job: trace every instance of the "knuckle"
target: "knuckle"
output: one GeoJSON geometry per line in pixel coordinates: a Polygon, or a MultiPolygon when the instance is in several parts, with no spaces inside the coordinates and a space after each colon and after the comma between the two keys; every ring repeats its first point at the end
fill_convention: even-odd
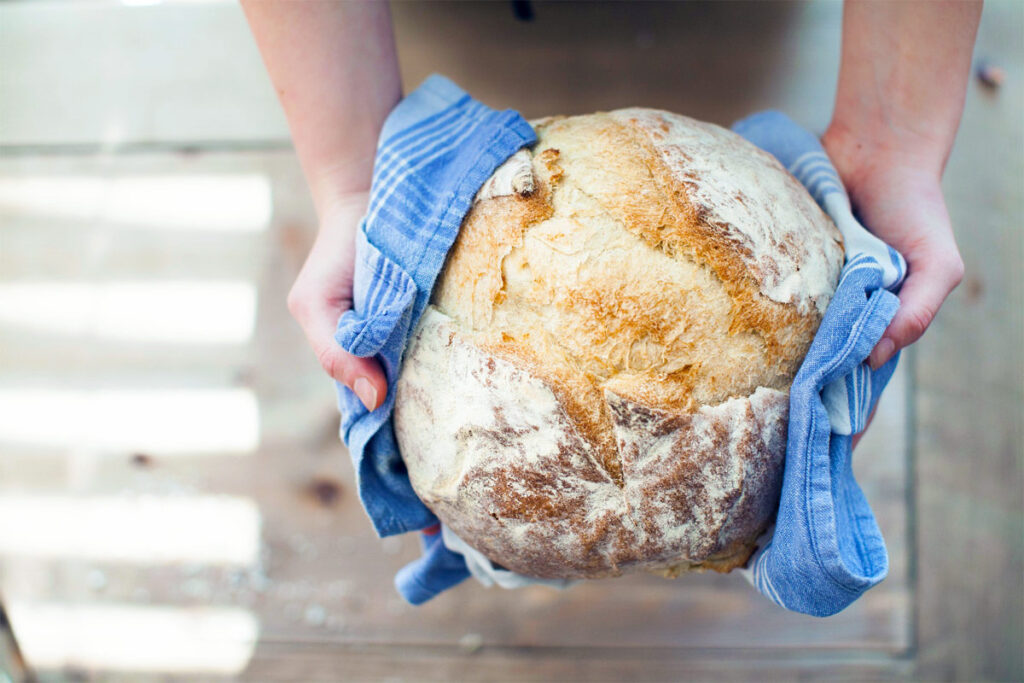
{"type": "Polygon", "coordinates": [[[331,377],[347,386],[351,386],[353,373],[352,358],[339,347],[329,344],[320,348],[316,351],[318,360],[323,370],[331,377]]]}
{"type": "Polygon", "coordinates": [[[293,286],[289,292],[286,299],[287,308],[293,317],[298,320],[302,320],[306,318],[308,308],[306,303],[306,299],[301,290],[293,286]]]}
{"type": "Polygon", "coordinates": [[[338,374],[340,370],[340,362],[336,353],[329,346],[325,346],[316,351],[317,358],[323,370],[332,377],[339,379],[338,374]]]}
{"type": "Polygon", "coordinates": [[[965,271],[965,266],[960,253],[956,245],[951,243],[935,249],[932,253],[930,258],[929,269],[931,276],[936,283],[941,283],[947,286],[949,292],[962,281],[965,271]]]}
{"type": "Polygon", "coordinates": [[[959,253],[955,251],[949,258],[946,268],[951,284],[954,288],[962,282],[965,272],[965,265],[959,253]]]}
{"type": "Polygon", "coordinates": [[[932,321],[934,316],[932,312],[925,308],[921,307],[916,307],[907,311],[905,315],[904,326],[906,333],[906,343],[911,343],[917,340],[927,329],[932,321]]]}

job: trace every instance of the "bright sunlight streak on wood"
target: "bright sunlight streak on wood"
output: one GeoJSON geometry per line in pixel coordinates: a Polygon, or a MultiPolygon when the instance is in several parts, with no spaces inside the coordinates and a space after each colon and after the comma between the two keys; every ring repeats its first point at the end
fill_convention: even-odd
{"type": "Polygon", "coordinates": [[[224,174],[190,175],[181,174],[105,178],[92,176],[28,176],[0,178],[0,213],[9,214],[106,222],[127,228],[221,231],[226,232],[258,232],[268,229],[272,212],[272,194],[269,179],[262,174],[224,174]]]}
{"type": "Polygon", "coordinates": [[[70,604],[27,602],[14,600],[7,607],[24,655],[34,668],[47,669],[70,667],[90,671],[164,672],[178,674],[232,675],[242,672],[252,654],[259,631],[256,616],[245,610],[228,607],[174,607],[113,604],[70,604]]]}
{"type": "Polygon", "coordinates": [[[243,566],[256,563],[259,555],[261,521],[259,509],[251,499],[225,496],[164,496],[138,495],[77,497],[70,495],[0,493],[0,556],[126,562],[149,565],[173,563],[195,563],[243,566]]]}
{"type": "Polygon", "coordinates": [[[144,451],[159,455],[196,454],[248,454],[255,450],[259,442],[259,409],[255,393],[246,389],[151,389],[139,390],[109,389],[89,390],[19,388],[10,386],[0,389],[0,442],[48,446],[61,446],[104,451],[144,451]]]}
{"type": "Polygon", "coordinates": [[[132,282],[124,281],[94,284],[73,282],[13,282],[0,284],[0,324],[42,332],[121,341],[178,344],[239,344],[247,342],[252,336],[255,324],[257,295],[255,285],[248,282],[184,281],[132,282]]]}

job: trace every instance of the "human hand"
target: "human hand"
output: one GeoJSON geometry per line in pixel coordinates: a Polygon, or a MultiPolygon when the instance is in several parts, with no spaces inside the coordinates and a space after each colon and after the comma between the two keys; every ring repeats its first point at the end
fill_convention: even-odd
{"type": "MultiPolygon", "coordinates": [[[[940,170],[906,150],[900,151],[860,141],[836,128],[830,128],[822,138],[822,142],[846,187],[855,211],[868,229],[902,253],[907,262],[908,272],[899,294],[900,307],[868,358],[870,367],[876,369],[885,363],[899,350],[915,342],[928,327],[946,298],[963,278],[964,266],[957,248],[940,186],[940,170]]],[[[863,435],[864,431],[852,436],[854,449],[863,435]]],[[[868,426],[875,415],[873,410],[867,421],[868,426]]]]}
{"type": "Polygon", "coordinates": [[[824,136],[822,142],[845,184],[854,209],[866,227],[878,237],[898,250],[906,259],[908,272],[899,294],[900,307],[869,357],[870,368],[876,369],[885,363],[899,350],[915,342],[929,326],[948,295],[962,281],[964,266],[957,247],[940,185],[941,169],[914,154],[911,150],[879,145],[856,139],[832,128],[824,136]]]}
{"type": "Polygon", "coordinates": [[[383,404],[387,389],[384,372],[375,360],[356,357],[344,352],[333,338],[339,317],[352,306],[356,230],[367,205],[377,143],[384,121],[401,97],[402,91],[388,2],[266,2],[243,0],[242,6],[287,119],[295,148],[320,219],[320,229],[315,243],[288,296],[288,308],[300,324],[326,373],[350,388],[371,411],[383,404]]]}
{"type": "Polygon", "coordinates": [[[376,360],[354,356],[344,351],[334,339],[337,323],[342,314],[352,307],[356,231],[368,204],[369,192],[358,192],[336,198],[323,210],[319,232],[307,258],[288,295],[288,308],[303,330],[322,367],[331,377],[349,387],[369,410],[374,410],[383,403],[387,390],[385,374],[376,360]]]}

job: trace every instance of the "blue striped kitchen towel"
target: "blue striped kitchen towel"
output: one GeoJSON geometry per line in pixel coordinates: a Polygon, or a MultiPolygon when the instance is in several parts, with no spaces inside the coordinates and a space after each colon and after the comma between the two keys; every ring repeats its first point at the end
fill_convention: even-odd
{"type": "MultiPolygon", "coordinates": [[[[515,111],[495,111],[474,100],[448,79],[434,74],[390,112],[379,138],[368,208],[357,233],[353,307],[339,319],[335,339],[345,350],[360,357],[377,357],[385,371],[389,388],[384,404],[370,413],[350,389],[337,383],[339,408],[342,416],[340,432],[354,463],[360,499],[378,534],[386,536],[424,528],[438,522],[431,512],[415,495],[396,443],[391,421],[395,386],[403,350],[429,299],[430,293],[476,192],[498,166],[519,149],[537,141],[531,126],[515,111]]],[[[469,576],[461,557],[429,550],[435,547],[428,539],[426,560],[431,565],[429,595],[416,587],[414,579],[404,583],[402,592],[411,602],[419,602],[469,576]]]]}
{"type": "Polygon", "coordinates": [[[808,190],[843,233],[846,259],[837,290],[791,387],[787,448],[782,493],[775,525],[742,572],[762,594],[786,609],[817,616],[828,616],[839,612],[887,576],[888,558],[884,541],[869,505],[852,474],[852,435],[861,431],[897,365],[899,353],[874,372],[865,361],[898,309],[897,291],[907,270],[903,256],[863,228],[854,216],[844,187],[818,140],[781,113],[769,111],[756,114],[733,125],[734,131],[775,156],[808,190]]]}

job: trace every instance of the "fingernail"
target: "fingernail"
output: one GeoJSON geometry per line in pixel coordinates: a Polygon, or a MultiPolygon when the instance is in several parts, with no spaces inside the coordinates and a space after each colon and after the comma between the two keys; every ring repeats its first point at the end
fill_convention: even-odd
{"type": "Polygon", "coordinates": [[[870,355],[869,360],[869,366],[872,370],[876,370],[887,362],[893,354],[895,347],[894,342],[887,337],[883,337],[876,346],[870,355]]]}
{"type": "Polygon", "coordinates": [[[361,401],[369,411],[373,411],[377,406],[377,391],[366,377],[360,377],[355,382],[353,388],[354,391],[361,401]]]}

